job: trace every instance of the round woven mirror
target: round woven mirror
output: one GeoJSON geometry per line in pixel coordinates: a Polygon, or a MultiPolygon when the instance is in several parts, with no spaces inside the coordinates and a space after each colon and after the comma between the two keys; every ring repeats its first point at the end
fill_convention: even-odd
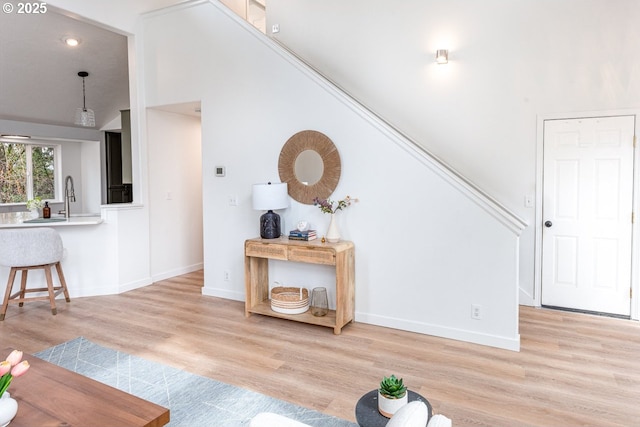
{"type": "Polygon", "coordinates": [[[319,132],[311,130],[306,130],[297,133],[287,140],[280,153],[278,165],[280,180],[288,184],[288,192],[291,197],[302,204],[312,204],[315,197],[326,199],[333,193],[339,181],[341,173],[341,163],[339,154],[333,142],[325,135],[319,132]]]}

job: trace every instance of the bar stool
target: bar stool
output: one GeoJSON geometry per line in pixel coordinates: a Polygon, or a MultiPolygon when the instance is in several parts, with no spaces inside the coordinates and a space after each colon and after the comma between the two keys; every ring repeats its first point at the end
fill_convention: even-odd
{"type": "Polygon", "coordinates": [[[58,232],[51,228],[41,228],[8,229],[0,231],[0,265],[11,268],[0,314],[0,321],[4,320],[8,305],[16,303],[22,308],[24,301],[49,300],[52,314],[56,315],[57,311],[55,303],[55,297],[63,292],[67,303],[70,299],[60,262],[63,256],[63,244],[58,232]],[[46,277],[47,287],[26,289],[28,270],[43,269],[46,277]],[[17,271],[21,271],[21,283],[20,290],[12,294],[12,289],[17,271]],[[54,286],[51,269],[54,265],[60,282],[60,286],[54,286]],[[47,291],[48,295],[44,296],[24,297],[28,293],[47,291]]]}

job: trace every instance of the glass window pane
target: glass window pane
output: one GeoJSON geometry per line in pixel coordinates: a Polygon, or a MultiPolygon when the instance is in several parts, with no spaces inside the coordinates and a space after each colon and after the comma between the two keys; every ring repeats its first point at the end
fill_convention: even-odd
{"type": "Polygon", "coordinates": [[[54,147],[48,146],[32,146],[33,185],[34,197],[40,197],[42,200],[55,198],[54,165],[54,147]]]}
{"type": "Polygon", "coordinates": [[[27,201],[26,181],[26,152],[24,144],[17,144],[2,142],[0,145],[0,203],[15,203],[27,201]]]}

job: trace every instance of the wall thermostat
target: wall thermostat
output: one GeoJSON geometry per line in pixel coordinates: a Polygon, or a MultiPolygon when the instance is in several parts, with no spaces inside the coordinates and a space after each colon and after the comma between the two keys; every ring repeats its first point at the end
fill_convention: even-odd
{"type": "Polygon", "coordinates": [[[224,177],[225,175],[225,167],[223,166],[216,166],[215,169],[215,176],[220,177],[224,177]]]}

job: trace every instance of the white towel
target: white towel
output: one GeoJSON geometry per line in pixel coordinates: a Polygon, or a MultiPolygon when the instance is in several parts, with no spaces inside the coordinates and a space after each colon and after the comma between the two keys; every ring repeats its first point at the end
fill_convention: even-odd
{"type": "Polygon", "coordinates": [[[437,414],[432,416],[427,425],[427,427],[451,427],[452,425],[452,421],[448,418],[446,416],[439,414],[437,414]]]}
{"type": "Polygon", "coordinates": [[[308,425],[274,413],[262,412],[264,413],[260,413],[251,419],[249,427],[311,427],[308,425]]]}

